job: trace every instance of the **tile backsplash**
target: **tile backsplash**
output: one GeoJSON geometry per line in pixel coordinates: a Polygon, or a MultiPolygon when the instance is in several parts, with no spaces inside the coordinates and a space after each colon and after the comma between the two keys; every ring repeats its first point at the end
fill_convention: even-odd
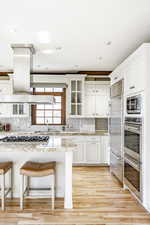
{"type": "MultiPolygon", "coordinates": [[[[47,125],[31,125],[31,118],[27,117],[23,117],[21,118],[2,118],[0,119],[0,123],[4,124],[8,123],[11,124],[11,130],[14,131],[47,131],[48,127],[51,130],[62,130],[62,126],[55,126],[49,125],[47,128],[47,125]]],[[[94,132],[95,130],[95,119],[91,118],[90,119],[84,118],[79,119],[71,118],[67,120],[67,124],[66,127],[68,127],[70,129],[83,132],[84,131],[94,132]]]]}

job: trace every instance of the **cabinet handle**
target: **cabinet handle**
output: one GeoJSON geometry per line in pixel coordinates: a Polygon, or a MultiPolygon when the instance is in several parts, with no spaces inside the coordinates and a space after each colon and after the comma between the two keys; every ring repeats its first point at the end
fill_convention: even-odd
{"type": "Polygon", "coordinates": [[[115,76],[117,77],[114,77],[114,81],[115,80],[119,77],[115,76]]]}
{"type": "Polygon", "coordinates": [[[134,89],[136,87],[134,86],[130,86],[129,89],[134,89]]]}

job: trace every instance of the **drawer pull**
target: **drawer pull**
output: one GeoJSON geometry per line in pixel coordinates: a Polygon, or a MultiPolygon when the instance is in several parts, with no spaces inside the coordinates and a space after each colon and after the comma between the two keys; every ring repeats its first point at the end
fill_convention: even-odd
{"type": "Polygon", "coordinates": [[[128,89],[134,89],[135,87],[136,86],[132,86],[128,89]]]}

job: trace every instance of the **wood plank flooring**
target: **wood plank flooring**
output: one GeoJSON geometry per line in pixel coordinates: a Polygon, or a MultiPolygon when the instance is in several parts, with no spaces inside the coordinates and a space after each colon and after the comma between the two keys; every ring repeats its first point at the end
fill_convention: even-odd
{"type": "Polygon", "coordinates": [[[3,212],[0,212],[0,225],[58,225],[56,224],[63,225],[95,225],[93,224],[100,225],[145,225],[150,224],[150,214],[144,210],[142,206],[134,199],[128,191],[123,190],[117,180],[109,173],[109,169],[106,167],[74,167],[73,170],[73,194],[74,210],[63,210],[63,199],[56,199],[56,209],[52,212],[51,209],[50,200],[44,199],[38,199],[26,200],[25,205],[25,210],[20,212],[19,208],[18,199],[14,199],[13,201],[7,200],[7,211],[3,212]]]}

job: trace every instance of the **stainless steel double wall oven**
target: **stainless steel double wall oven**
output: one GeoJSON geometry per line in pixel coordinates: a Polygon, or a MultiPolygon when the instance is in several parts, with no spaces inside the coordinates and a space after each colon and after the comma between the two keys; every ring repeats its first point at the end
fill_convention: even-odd
{"type": "Polygon", "coordinates": [[[127,117],[125,118],[124,137],[124,182],[135,195],[141,200],[142,200],[142,118],[140,117],[127,117]]]}

